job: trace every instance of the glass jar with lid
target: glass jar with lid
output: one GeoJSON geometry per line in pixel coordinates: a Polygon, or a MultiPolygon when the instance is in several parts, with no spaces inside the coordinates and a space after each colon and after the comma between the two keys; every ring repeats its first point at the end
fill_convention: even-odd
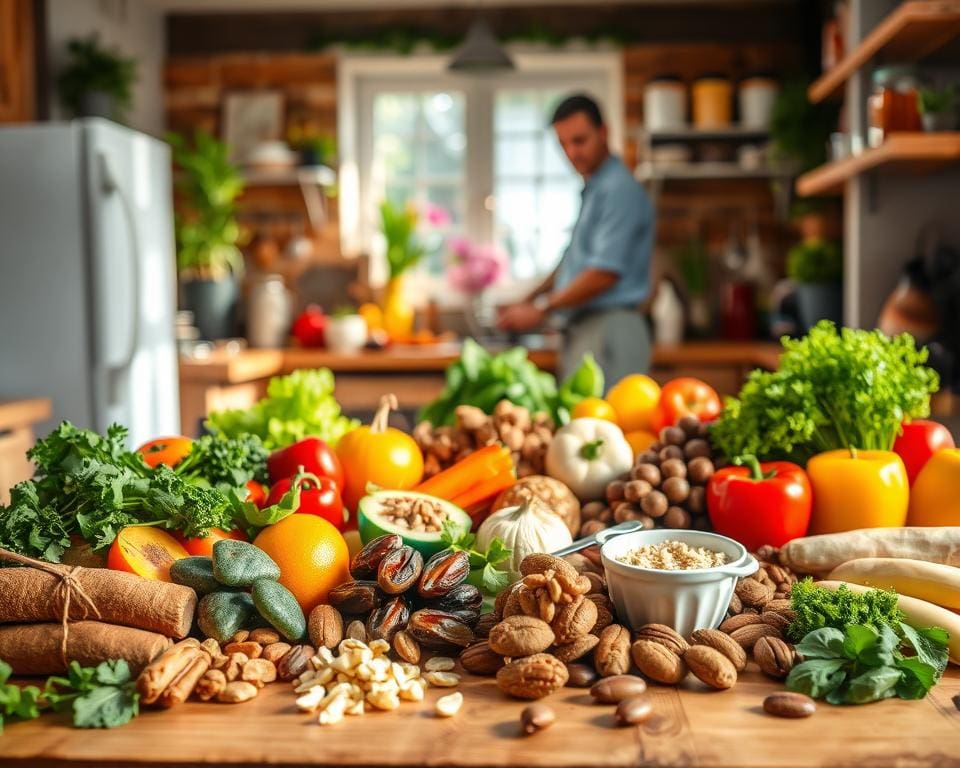
{"type": "Polygon", "coordinates": [[[888,135],[895,132],[918,131],[922,129],[917,100],[921,82],[915,70],[907,66],[888,66],[876,69],[872,76],[872,91],[868,99],[868,144],[872,147],[878,147],[888,135]]]}
{"type": "Polygon", "coordinates": [[[710,73],[700,76],[693,84],[692,90],[693,122],[696,127],[702,129],[709,129],[730,127],[732,120],[733,85],[729,77],[721,74],[710,73]]]}

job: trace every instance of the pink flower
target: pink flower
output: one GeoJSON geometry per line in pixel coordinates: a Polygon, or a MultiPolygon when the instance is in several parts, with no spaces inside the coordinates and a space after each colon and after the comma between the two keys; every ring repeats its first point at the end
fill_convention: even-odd
{"type": "Polygon", "coordinates": [[[442,206],[431,203],[426,203],[423,208],[423,215],[425,220],[431,227],[438,228],[442,228],[447,226],[453,221],[450,212],[442,206]]]}
{"type": "Polygon", "coordinates": [[[454,238],[448,244],[454,256],[453,263],[448,267],[447,278],[451,285],[460,291],[470,294],[478,294],[496,283],[506,271],[506,255],[494,245],[472,245],[464,238],[454,238]]]}

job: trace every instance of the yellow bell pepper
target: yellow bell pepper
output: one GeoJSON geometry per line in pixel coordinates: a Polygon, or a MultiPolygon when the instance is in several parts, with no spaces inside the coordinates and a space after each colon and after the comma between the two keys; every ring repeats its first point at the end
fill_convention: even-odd
{"type": "Polygon", "coordinates": [[[863,528],[904,526],[909,503],[909,486],[905,467],[901,458],[893,451],[871,450],[862,451],[839,449],[818,454],[808,461],[807,470],[813,493],[813,507],[809,534],[833,533],[863,528]]]}
{"type": "Polygon", "coordinates": [[[960,448],[945,448],[935,452],[927,462],[916,478],[912,487],[908,518],[908,524],[914,526],[960,526],[960,448]]]}

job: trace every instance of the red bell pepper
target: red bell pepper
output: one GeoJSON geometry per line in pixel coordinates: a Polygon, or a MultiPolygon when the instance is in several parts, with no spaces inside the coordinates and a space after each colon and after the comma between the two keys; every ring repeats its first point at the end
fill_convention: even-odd
{"type": "Polygon", "coordinates": [[[294,514],[310,514],[323,518],[332,524],[340,531],[344,531],[345,521],[344,509],[339,488],[330,477],[319,477],[311,473],[299,471],[295,476],[278,481],[272,486],[266,503],[268,507],[279,503],[283,497],[296,484],[300,491],[300,503],[294,514]]]}
{"type": "Polygon", "coordinates": [[[707,508],[714,531],[737,540],[752,552],[764,545],[781,546],[792,539],[805,535],[810,521],[812,506],[811,486],[806,473],[800,466],[789,462],[768,462],[761,464],[751,454],[733,460],[735,465],[718,470],[710,479],[706,492],[707,508]]]}
{"type": "Polygon", "coordinates": [[[955,444],[950,431],[943,425],[933,421],[920,419],[902,424],[900,435],[896,438],[893,449],[902,459],[906,468],[910,486],[912,486],[917,476],[934,453],[943,448],[954,448],[955,444]]]}
{"type": "Polygon", "coordinates": [[[307,348],[320,347],[324,346],[327,317],[318,305],[310,305],[295,319],[291,330],[292,334],[298,341],[301,347],[307,348]]]}
{"type": "Polygon", "coordinates": [[[344,489],[345,481],[343,468],[335,452],[323,441],[315,437],[309,437],[272,453],[267,460],[267,468],[271,483],[276,483],[281,480],[292,477],[302,470],[319,477],[328,477],[336,483],[338,489],[344,489]]]}

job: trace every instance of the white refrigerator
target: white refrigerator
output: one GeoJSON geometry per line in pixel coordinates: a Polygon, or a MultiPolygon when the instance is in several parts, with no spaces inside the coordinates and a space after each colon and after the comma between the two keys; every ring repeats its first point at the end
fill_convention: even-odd
{"type": "Polygon", "coordinates": [[[131,448],[154,437],[180,432],[174,319],[176,298],[170,155],[166,143],[97,117],[69,122],[0,127],[0,399],[42,396],[52,399],[54,419],[38,428],[40,433],[64,419],[101,431],[114,421],[129,427],[131,448]]]}

